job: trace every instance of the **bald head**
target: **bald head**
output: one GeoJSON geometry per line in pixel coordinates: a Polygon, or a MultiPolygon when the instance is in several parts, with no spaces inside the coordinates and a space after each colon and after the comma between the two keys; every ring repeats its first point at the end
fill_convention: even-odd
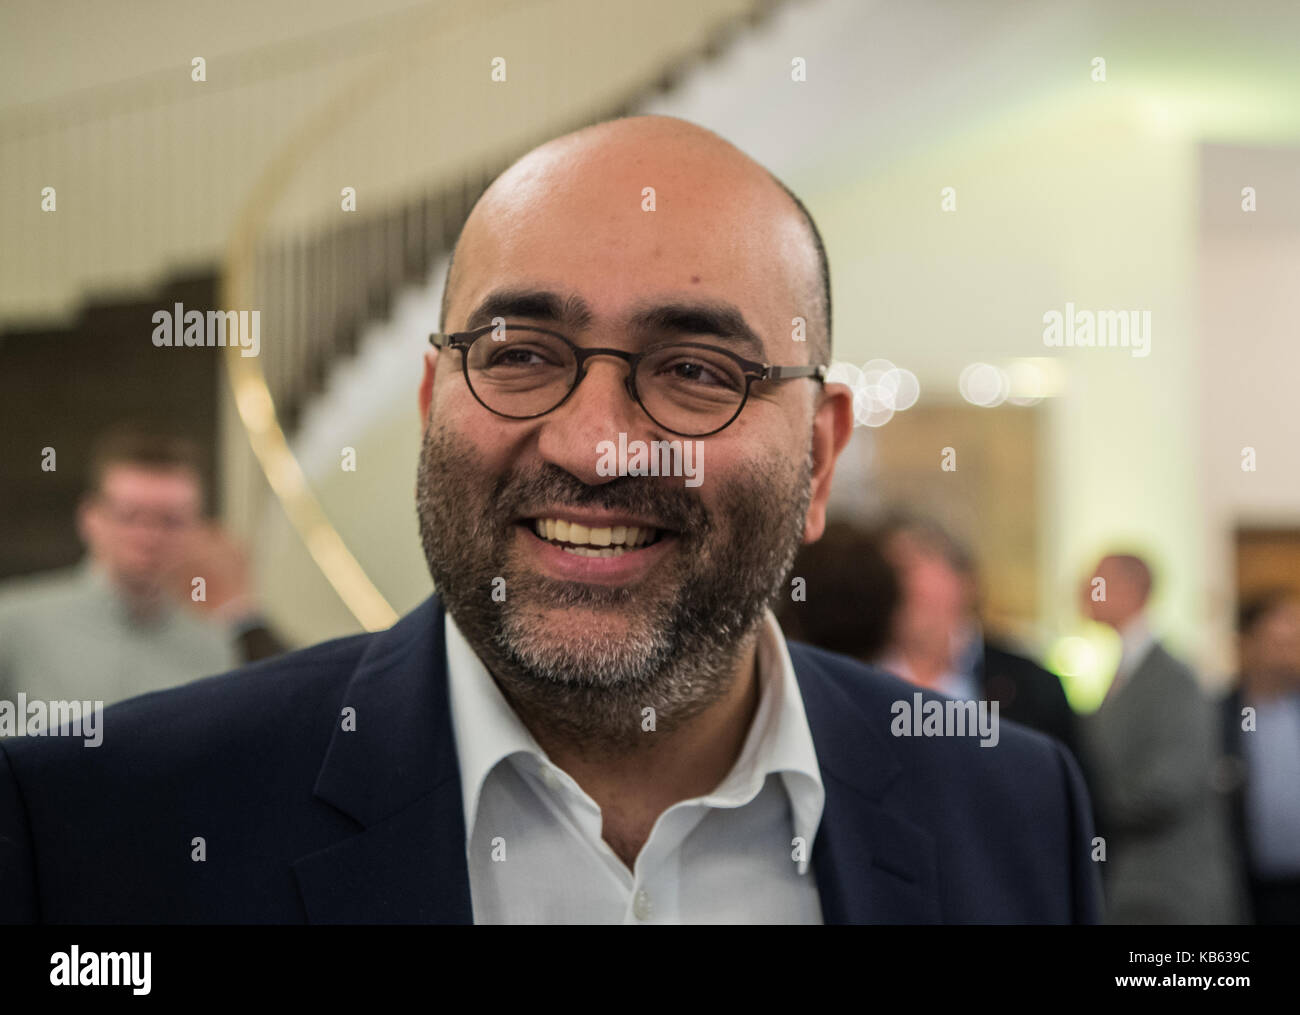
{"type": "Polygon", "coordinates": [[[800,199],[770,172],[718,135],[688,121],[662,116],[636,116],[600,123],[555,139],[531,151],[502,173],[474,206],[453,249],[442,298],[440,330],[460,329],[479,294],[464,292],[467,274],[480,289],[496,268],[507,269],[514,255],[550,250],[559,286],[567,281],[559,269],[571,266],[606,292],[626,292],[637,283],[734,303],[744,309],[748,325],[774,340],[775,363],[828,363],[831,349],[831,302],[828,260],[817,226],[800,199]],[[806,320],[806,342],[780,347],[792,338],[794,317],[806,320]]]}
{"type": "Polygon", "coordinates": [[[1152,577],[1150,567],[1141,557],[1131,554],[1113,554],[1103,559],[1103,566],[1107,566],[1121,580],[1125,582],[1132,588],[1135,599],[1144,605],[1149,597],[1152,586],[1152,577]]]}
{"type": "Polygon", "coordinates": [[[1152,569],[1142,557],[1132,554],[1108,554],[1098,563],[1087,591],[1088,612],[1093,619],[1119,629],[1129,623],[1146,608],[1153,588],[1152,569]]]}

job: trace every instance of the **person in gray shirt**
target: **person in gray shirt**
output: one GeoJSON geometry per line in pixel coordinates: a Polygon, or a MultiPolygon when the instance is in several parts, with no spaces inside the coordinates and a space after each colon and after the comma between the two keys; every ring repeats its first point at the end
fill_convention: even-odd
{"type": "MultiPolygon", "coordinates": [[[[105,434],[94,451],[86,494],[78,510],[77,525],[88,554],[76,567],[12,580],[0,588],[0,702],[37,701],[85,701],[110,703],[231,669],[246,658],[240,639],[260,624],[253,604],[228,561],[219,568],[195,564],[200,559],[211,565],[213,555],[201,552],[215,537],[201,519],[203,494],[197,451],[190,442],[167,435],[126,428],[105,434]]],[[[0,737],[16,733],[0,724],[0,737]]]]}

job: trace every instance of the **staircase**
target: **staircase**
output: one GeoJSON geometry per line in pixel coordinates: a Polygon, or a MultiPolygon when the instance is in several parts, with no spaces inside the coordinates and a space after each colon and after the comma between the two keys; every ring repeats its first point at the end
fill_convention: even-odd
{"type": "MultiPolygon", "coordinates": [[[[219,387],[227,350],[216,348],[157,349],[151,343],[153,313],[181,301],[187,309],[261,310],[261,353],[257,360],[283,432],[292,439],[311,400],[323,389],[336,366],[354,355],[366,325],[387,319],[402,290],[426,283],[433,264],[449,251],[475,202],[494,178],[520,155],[555,135],[602,120],[634,114],[657,95],[673,90],[689,69],[720,57],[746,28],[764,23],[778,4],[775,0],[753,0],[743,19],[724,25],[695,50],[681,55],[646,86],[615,98],[562,130],[548,129],[545,136],[517,137],[511,149],[379,211],[333,216],[329,224],[285,236],[262,233],[252,262],[252,305],[220,308],[222,268],[171,278],[149,293],[87,303],[71,324],[45,328],[19,327],[0,334],[0,399],[7,409],[0,461],[0,486],[6,493],[1,518],[11,536],[0,545],[0,578],[69,564],[82,554],[75,528],[75,510],[94,437],[122,418],[121,405],[139,406],[129,420],[186,434],[207,449],[219,448],[219,387]],[[44,447],[57,449],[57,472],[40,470],[44,447]]],[[[220,478],[213,460],[203,472],[211,509],[220,478]]]]}

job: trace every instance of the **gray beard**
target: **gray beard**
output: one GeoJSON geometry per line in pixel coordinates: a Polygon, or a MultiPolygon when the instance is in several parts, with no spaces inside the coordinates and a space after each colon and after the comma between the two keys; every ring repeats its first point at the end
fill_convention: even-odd
{"type": "Polygon", "coordinates": [[[432,424],[426,431],[418,467],[417,504],[423,549],[438,592],[461,632],[526,725],[560,741],[581,756],[623,756],[648,747],[643,709],[654,708],[655,732],[671,733],[721,699],[736,680],[738,665],[791,568],[800,543],[810,494],[811,448],[800,468],[779,468],[775,463],[754,461],[735,470],[740,477],[723,489],[713,517],[693,493],[661,479],[625,477],[591,487],[554,465],[494,480],[456,437],[432,424]],[[664,582],[665,567],[644,589],[610,588],[537,576],[512,560],[513,519],[525,507],[542,504],[597,506],[658,518],[679,534],[673,565],[676,581],[664,582]],[[612,610],[622,618],[625,632],[614,641],[596,624],[591,631],[562,638],[552,636],[543,610],[557,605],[612,610]],[[492,599],[494,578],[505,578],[506,601],[492,599]]]}

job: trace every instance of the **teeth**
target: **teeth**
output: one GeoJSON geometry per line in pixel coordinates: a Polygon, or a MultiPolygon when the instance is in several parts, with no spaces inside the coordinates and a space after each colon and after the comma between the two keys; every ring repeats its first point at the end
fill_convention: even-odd
{"type": "Polygon", "coordinates": [[[556,542],[578,544],[574,550],[588,556],[611,556],[649,543],[654,537],[655,529],[633,526],[589,527],[561,519],[534,519],[535,532],[542,538],[556,542]],[[589,548],[591,552],[582,552],[589,548]]]}
{"type": "Polygon", "coordinates": [[[612,557],[622,555],[629,551],[624,547],[612,547],[598,548],[579,546],[564,546],[563,551],[569,553],[589,557],[612,557]]]}

